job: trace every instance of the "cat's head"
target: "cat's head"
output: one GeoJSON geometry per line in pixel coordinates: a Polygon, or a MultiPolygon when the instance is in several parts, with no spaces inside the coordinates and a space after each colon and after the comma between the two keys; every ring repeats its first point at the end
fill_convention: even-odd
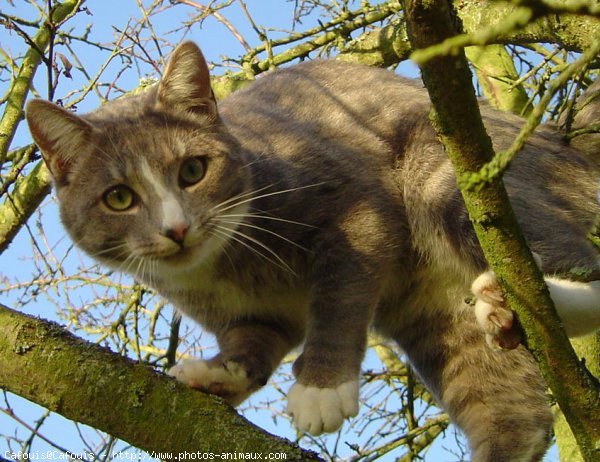
{"type": "Polygon", "coordinates": [[[247,193],[252,184],[238,145],[221,123],[211,88],[208,68],[200,50],[189,41],[176,48],[158,85],[144,94],[117,99],[89,114],[78,116],[47,101],[33,100],[27,106],[26,115],[30,130],[54,179],[63,223],[76,244],[94,258],[112,267],[136,274],[144,280],[146,271],[186,271],[219,252],[247,208],[247,193]]]}

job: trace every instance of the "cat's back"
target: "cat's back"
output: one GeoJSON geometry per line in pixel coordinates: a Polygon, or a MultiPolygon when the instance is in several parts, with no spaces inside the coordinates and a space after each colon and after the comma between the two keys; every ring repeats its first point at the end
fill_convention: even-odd
{"type": "Polygon", "coordinates": [[[428,103],[425,92],[416,82],[398,76],[387,70],[330,60],[316,60],[277,70],[258,78],[254,83],[225,99],[220,105],[220,112],[227,126],[237,138],[252,144],[252,140],[260,140],[262,150],[267,139],[275,149],[289,145],[292,140],[300,140],[310,144],[313,140],[320,143],[335,139],[337,144],[367,153],[371,150],[380,152],[384,144],[392,145],[399,142],[399,133],[403,133],[425,113],[428,103]]]}

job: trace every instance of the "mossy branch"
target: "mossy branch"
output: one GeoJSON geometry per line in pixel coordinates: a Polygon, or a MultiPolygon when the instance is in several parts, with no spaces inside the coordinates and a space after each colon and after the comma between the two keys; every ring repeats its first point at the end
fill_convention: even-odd
{"type": "MultiPolygon", "coordinates": [[[[461,192],[486,259],[498,277],[506,294],[510,306],[515,310],[526,335],[526,343],[539,365],[542,374],[565,415],[587,462],[597,459],[600,446],[600,390],[598,382],[579,361],[559,321],[541,273],[533,261],[511,208],[502,180],[496,179],[477,191],[462,189],[461,192]]],[[[421,64],[421,71],[434,108],[432,119],[437,132],[453,164],[458,177],[477,171],[494,157],[491,141],[484,129],[471,81],[471,74],[463,52],[459,50],[455,55],[437,57],[421,64]]],[[[456,35],[449,3],[445,0],[405,0],[405,10],[410,41],[415,49],[424,49],[456,35]]]]}
{"type": "MultiPolygon", "coordinates": [[[[560,409],[556,409],[556,414],[554,425],[554,430],[559,456],[560,462],[581,462],[584,460],[571,430],[564,416],[560,411],[560,409]]],[[[600,377],[600,333],[596,333],[589,336],[573,339],[572,338],[571,342],[578,356],[582,358],[586,361],[586,365],[594,376],[600,377]]]]}
{"type": "Polygon", "coordinates": [[[495,108],[519,115],[527,115],[532,111],[529,102],[529,98],[522,84],[517,83],[520,77],[515,67],[513,59],[504,46],[499,44],[494,44],[486,46],[477,46],[465,48],[466,56],[473,66],[478,82],[487,101],[495,108]]]}
{"type": "Polygon", "coordinates": [[[467,189],[476,189],[481,187],[484,183],[489,182],[503,174],[510,164],[512,160],[523,147],[527,139],[541,122],[546,109],[556,94],[576,73],[581,71],[597,58],[600,51],[600,28],[592,44],[578,59],[571,63],[553,80],[549,84],[540,101],[531,112],[511,145],[505,150],[499,152],[475,174],[466,173],[459,178],[460,185],[467,189]]]}
{"type": "Polygon", "coordinates": [[[103,348],[77,338],[55,324],[28,316],[0,305],[0,387],[36,403],[69,419],[86,424],[119,438],[142,450],[174,454],[199,452],[220,454],[236,452],[265,454],[272,453],[284,453],[287,461],[310,461],[321,460],[313,453],[301,449],[291,442],[271,435],[247,421],[220,399],[190,389],[142,364],[137,363],[103,348]]]}
{"type": "Polygon", "coordinates": [[[0,205],[0,253],[2,253],[10,244],[23,225],[35,211],[45,197],[47,196],[51,189],[51,184],[50,173],[43,162],[39,161],[29,174],[17,180],[12,191],[6,194],[4,200],[0,205]]]}
{"type": "MultiPolygon", "coordinates": [[[[23,107],[32,84],[33,78],[38,67],[44,58],[43,54],[50,43],[54,30],[61,24],[77,12],[82,0],[66,0],[53,6],[49,19],[40,25],[36,34],[31,40],[30,46],[25,54],[15,77],[11,82],[4,111],[0,120],[0,167],[6,162],[9,148],[17,128],[23,117],[23,107]]],[[[0,253],[7,248],[13,238],[50,190],[50,180],[47,170],[40,162],[27,176],[18,180],[12,193],[8,194],[0,207],[0,253]]]]}
{"type": "Polygon", "coordinates": [[[396,1],[391,1],[386,4],[378,5],[370,8],[360,14],[356,14],[351,18],[336,26],[335,29],[326,31],[304,42],[272,57],[262,60],[257,63],[250,65],[254,75],[260,73],[296,59],[306,57],[309,53],[337,40],[342,35],[348,35],[354,31],[384,20],[398,12],[400,6],[396,1]]]}
{"type": "MultiPolygon", "coordinates": [[[[529,18],[529,8],[512,3],[494,0],[454,0],[455,13],[462,26],[464,34],[450,41],[429,54],[450,54],[465,46],[474,46],[492,44],[554,43],[568,50],[580,52],[590,47],[594,36],[600,24],[596,17],[568,14],[566,7],[557,14],[542,15],[535,21],[520,21],[518,29],[506,26],[505,20],[508,16],[518,22],[524,11],[529,18]]],[[[409,58],[413,50],[406,34],[406,26],[402,16],[399,20],[374,30],[367,31],[344,47],[340,54],[341,59],[382,67],[391,66],[409,58]]]]}
{"type": "MultiPolygon", "coordinates": [[[[589,17],[573,15],[569,8],[555,9],[549,4],[537,1],[523,0],[514,4],[499,2],[489,3],[490,8],[496,14],[496,18],[490,17],[491,11],[481,12],[482,5],[474,0],[458,4],[455,13],[461,19],[464,33],[453,35],[429,47],[417,50],[411,55],[411,59],[420,64],[425,62],[436,56],[445,55],[453,55],[459,50],[469,46],[484,45],[496,43],[513,43],[514,39],[520,35],[533,34],[535,42],[549,42],[558,43],[569,49],[581,50],[589,47],[590,37],[595,37],[599,24],[597,17],[593,16],[589,17]],[[576,29],[577,25],[581,27],[585,24],[588,35],[587,39],[580,35],[581,31],[576,29]],[[564,35],[564,29],[569,29],[573,39],[577,37],[579,44],[564,35]],[[478,11],[472,9],[472,3],[478,3],[478,11]],[[482,21],[483,16],[488,19],[482,21]],[[472,23],[475,18],[477,23],[472,23]]],[[[529,41],[522,37],[516,42],[522,44],[529,41]]]]}

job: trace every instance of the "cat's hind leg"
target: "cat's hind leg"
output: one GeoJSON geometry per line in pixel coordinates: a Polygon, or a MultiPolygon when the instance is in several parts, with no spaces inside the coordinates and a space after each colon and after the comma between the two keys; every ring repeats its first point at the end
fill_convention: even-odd
{"type": "MultiPolygon", "coordinates": [[[[600,328],[600,281],[580,282],[547,276],[545,280],[559,317],[569,337],[574,337],[591,334],[600,328]]],[[[520,340],[520,334],[513,326],[513,313],[507,308],[503,293],[494,273],[489,271],[480,275],[472,284],[472,291],[476,298],[475,311],[476,317],[480,326],[486,334],[486,340],[492,348],[515,348],[520,340]]]]}
{"type": "Polygon", "coordinates": [[[513,325],[514,316],[512,311],[507,306],[501,289],[493,272],[489,271],[480,275],[473,283],[471,288],[473,293],[476,298],[475,309],[476,318],[479,325],[485,334],[486,341],[489,346],[494,349],[509,349],[516,348],[521,340],[521,334],[513,325]]]}
{"type": "Polygon", "coordinates": [[[449,313],[441,310],[423,312],[395,336],[422,380],[468,439],[472,462],[536,462],[541,460],[549,444],[553,419],[545,392],[546,388],[535,363],[529,352],[521,345],[511,350],[492,350],[486,344],[483,333],[479,329],[472,308],[464,302],[449,313]]]}

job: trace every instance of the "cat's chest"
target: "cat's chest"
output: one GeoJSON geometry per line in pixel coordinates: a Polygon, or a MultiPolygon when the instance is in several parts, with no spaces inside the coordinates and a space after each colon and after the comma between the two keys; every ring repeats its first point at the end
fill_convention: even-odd
{"type": "Polygon", "coordinates": [[[300,281],[289,281],[285,283],[266,277],[252,277],[242,278],[239,274],[229,275],[219,275],[208,269],[201,269],[180,274],[173,274],[163,277],[157,290],[178,309],[188,316],[209,328],[214,328],[239,318],[287,318],[294,323],[304,324],[309,301],[309,292],[300,281]]]}

